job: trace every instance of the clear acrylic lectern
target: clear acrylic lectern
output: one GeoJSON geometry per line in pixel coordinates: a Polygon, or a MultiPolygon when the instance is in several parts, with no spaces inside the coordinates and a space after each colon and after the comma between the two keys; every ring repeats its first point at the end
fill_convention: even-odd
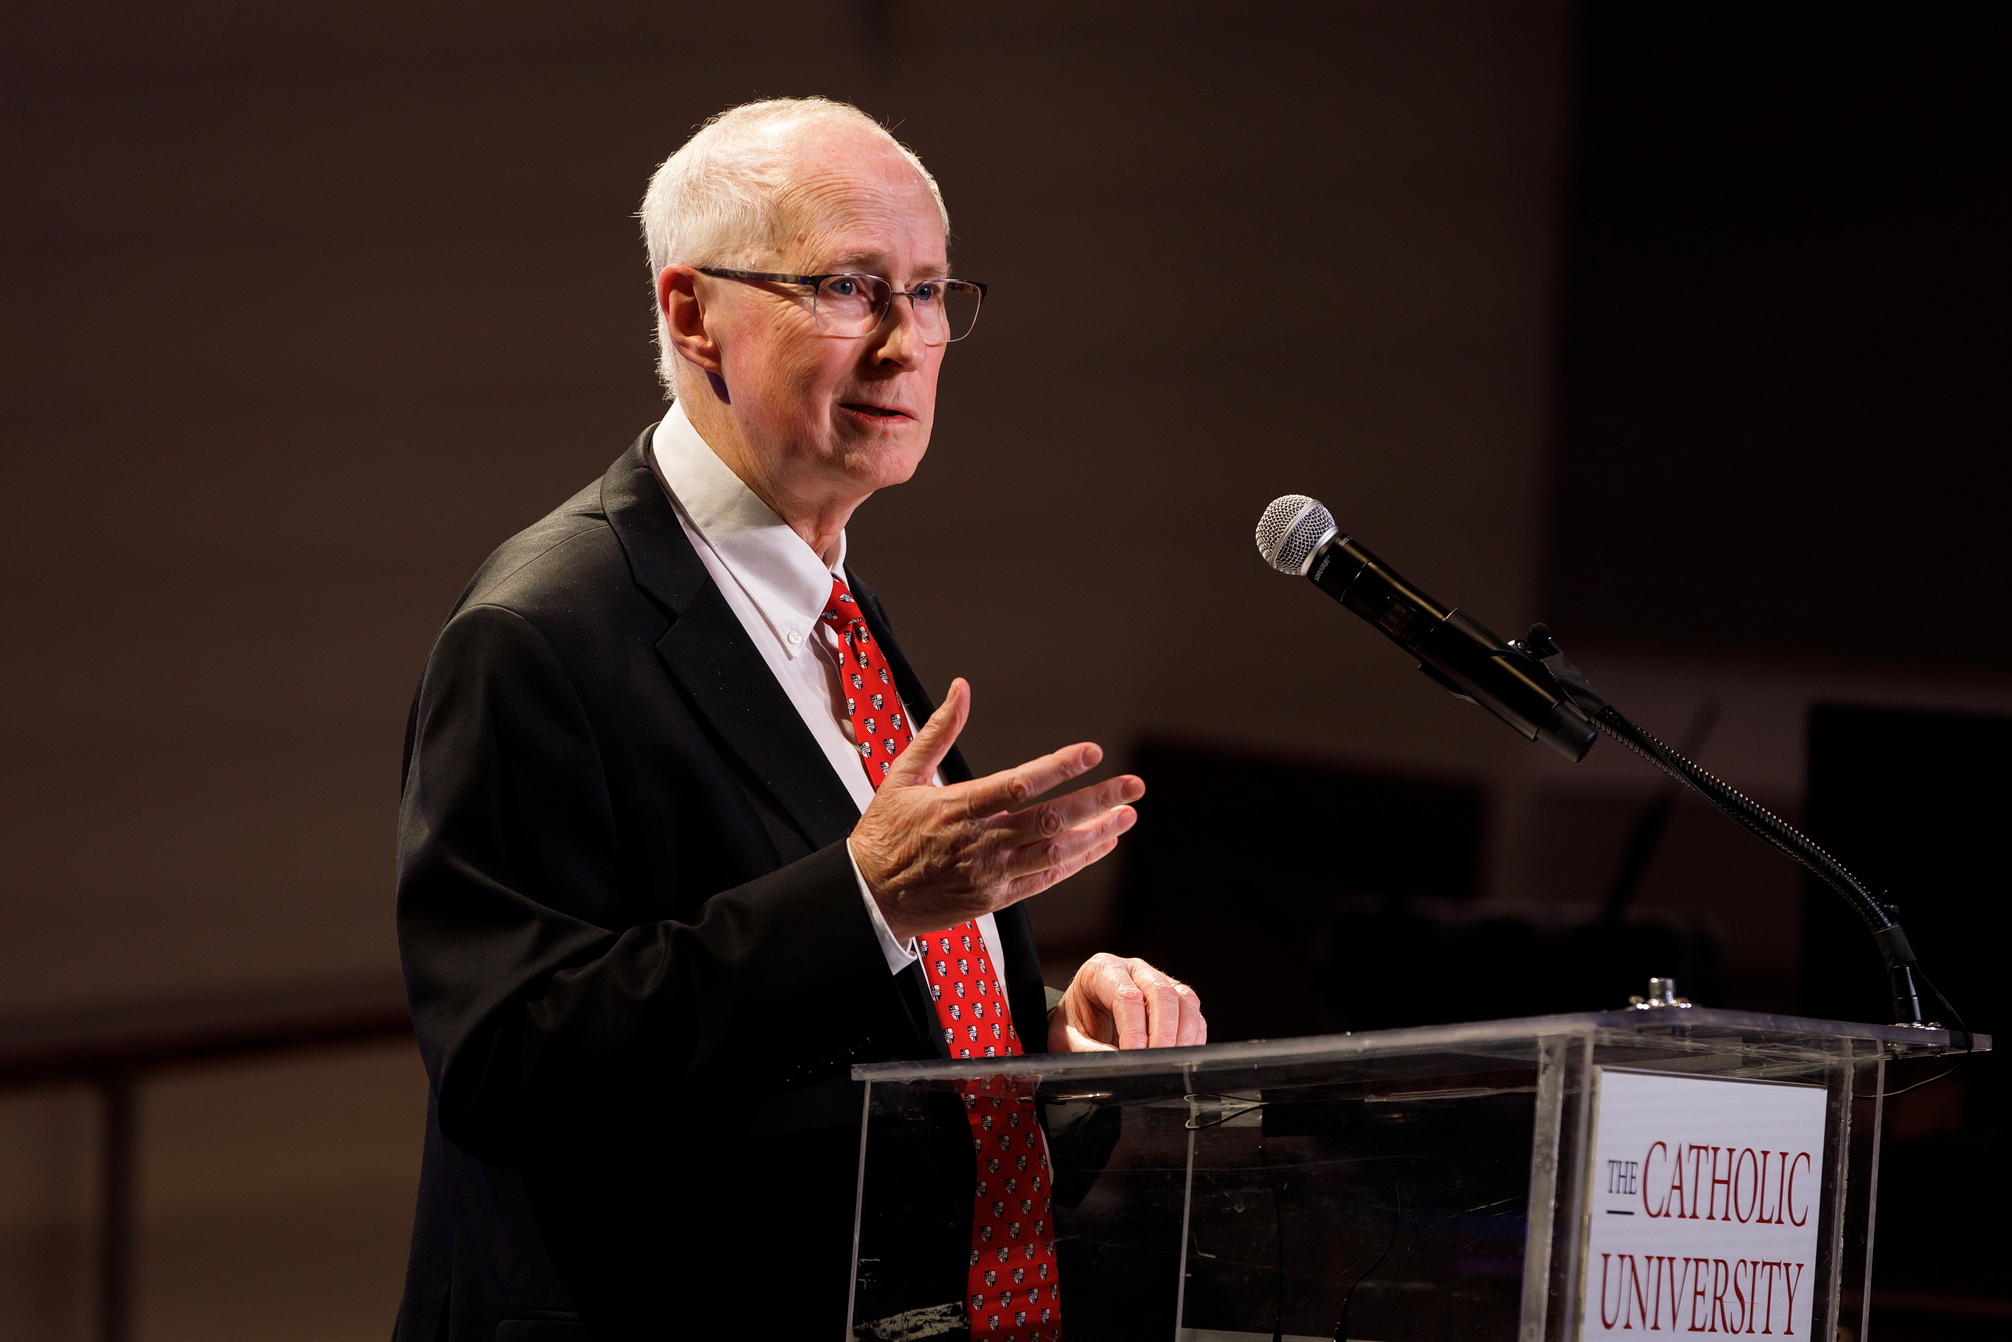
{"type": "Polygon", "coordinates": [[[858,1067],[866,1088],[851,1314],[852,1337],[890,1342],[971,1336],[1033,1337],[1013,1274],[1023,1246],[1003,1244],[996,1284],[970,1300],[974,1178],[983,1173],[968,1112],[978,1102],[1044,1125],[1051,1166],[1039,1198],[1058,1257],[1060,1334],[1070,1341],[1232,1342],[1346,1337],[1384,1342],[1581,1339],[1623,1332],[1735,1332],[1835,1339],[1840,1321],[1860,1331],[1886,1062],[1951,1050],[1949,1033],[1665,1006],[1197,1048],[858,1067]]]}

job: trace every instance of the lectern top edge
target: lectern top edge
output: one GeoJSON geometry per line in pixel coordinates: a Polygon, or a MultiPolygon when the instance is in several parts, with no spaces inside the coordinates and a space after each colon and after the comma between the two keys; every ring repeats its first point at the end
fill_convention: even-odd
{"type": "MultiPolygon", "coordinates": [[[[855,1065],[852,1079],[879,1083],[956,1080],[979,1070],[988,1075],[1035,1075],[1053,1078],[1078,1073],[1102,1076],[1166,1072],[1187,1065],[1214,1067],[1307,1059],[1415,1053],[1424,1050],[1507,1043],[1532,1038],[1616,1033],[1639,1036],[1678,1032],[1689,1037],[1759,1033],[1786,1039],[1824,1037],[1878,1044],[1889,1059],[1953,1052],[1950,1032],[1945,1029],[1844,1022],[1696,1007],[1667,1007],[1575,1013],[1181,1048],[855,1065]]],[[[1970,1052],[1991,1051],[1990,1035],[1970,1035],[1970,1052]]]]}

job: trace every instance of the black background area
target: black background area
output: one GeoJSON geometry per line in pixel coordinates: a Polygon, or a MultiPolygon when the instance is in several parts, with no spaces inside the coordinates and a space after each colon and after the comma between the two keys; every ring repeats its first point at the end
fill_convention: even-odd
{"type": "MultiPolygon", "coordinates": [[[[1971,1029],[2001,1037],[2007,900],[2012,888],[2002,854],[2006,817],[2012,809],[2012,718],[1830,705],[1812,710],[1809,726],[1809,822],[1812,836],[1875,889],[1889,893],[1927,973],[1953,1000],[1971,1029]]],[[[2000,1210],[2012,1188],[2005,1061],[1997,1052],[1966,1058],[1953,1074],[1888,1103],[1875,1259],[1875,1289],[1951,1291],[2012,1297],[2004,1267],[2012,1236],[2000,1210]]],[[[1864,927],[1833,893],[1811,880],[1805,890],[1804,1010],[1815,1017],[1884,1022],[1889,1016],[1881,961],[1864,927]]],[[[1934,1060],[1888,1071],[1892,1090],[1938,1075],[1950,1064],[1934,1060]]],[[[1929,1015],[1948,1022],[1947,1009],[1931,1003],[1929,1015]]]]}
{"type": "Polygon", "coordinates": [[[2012,271],[2006,247],[2012,200],[2012,7],[1975,4],[1605,5],[1581,7],[1576,155],[1568,220],[1548,617],[1562,635],[1657,647],[1939,664],[2001,665],[2012,649],[2012,625],[1979,610],[1978,600],[2012,585],[2012,548],[2002,543],[2004,499],[2012,495],[2012,404],[2002,388],[2012,359],[2012,271]]]}

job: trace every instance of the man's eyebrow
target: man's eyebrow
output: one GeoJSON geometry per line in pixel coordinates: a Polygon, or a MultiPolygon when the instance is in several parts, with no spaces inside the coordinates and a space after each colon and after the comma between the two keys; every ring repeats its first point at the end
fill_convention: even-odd
{"type": "MultiPolygon", "coordinates": [[[[878,274],[883,270],[882,258],[864,254],[853,254],[836,257],[829,262],[824,273],[856,272],[878,274]]],[[[918,268],[916,275],[926,278],[946,278],[951,274],[948,265],[931,263],[918,268]]]]}

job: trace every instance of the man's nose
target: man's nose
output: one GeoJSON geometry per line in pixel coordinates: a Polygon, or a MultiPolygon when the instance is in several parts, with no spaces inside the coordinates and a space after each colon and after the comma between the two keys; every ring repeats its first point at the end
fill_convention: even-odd
{"type": "Polygon", "coordinates": [[[875,341],[874,356],[877,361],[912,366],[919,364],[927,349],[922,322],[907,295],[898,293],[891,296],[888,309],[874,335],[875,341]]]}

